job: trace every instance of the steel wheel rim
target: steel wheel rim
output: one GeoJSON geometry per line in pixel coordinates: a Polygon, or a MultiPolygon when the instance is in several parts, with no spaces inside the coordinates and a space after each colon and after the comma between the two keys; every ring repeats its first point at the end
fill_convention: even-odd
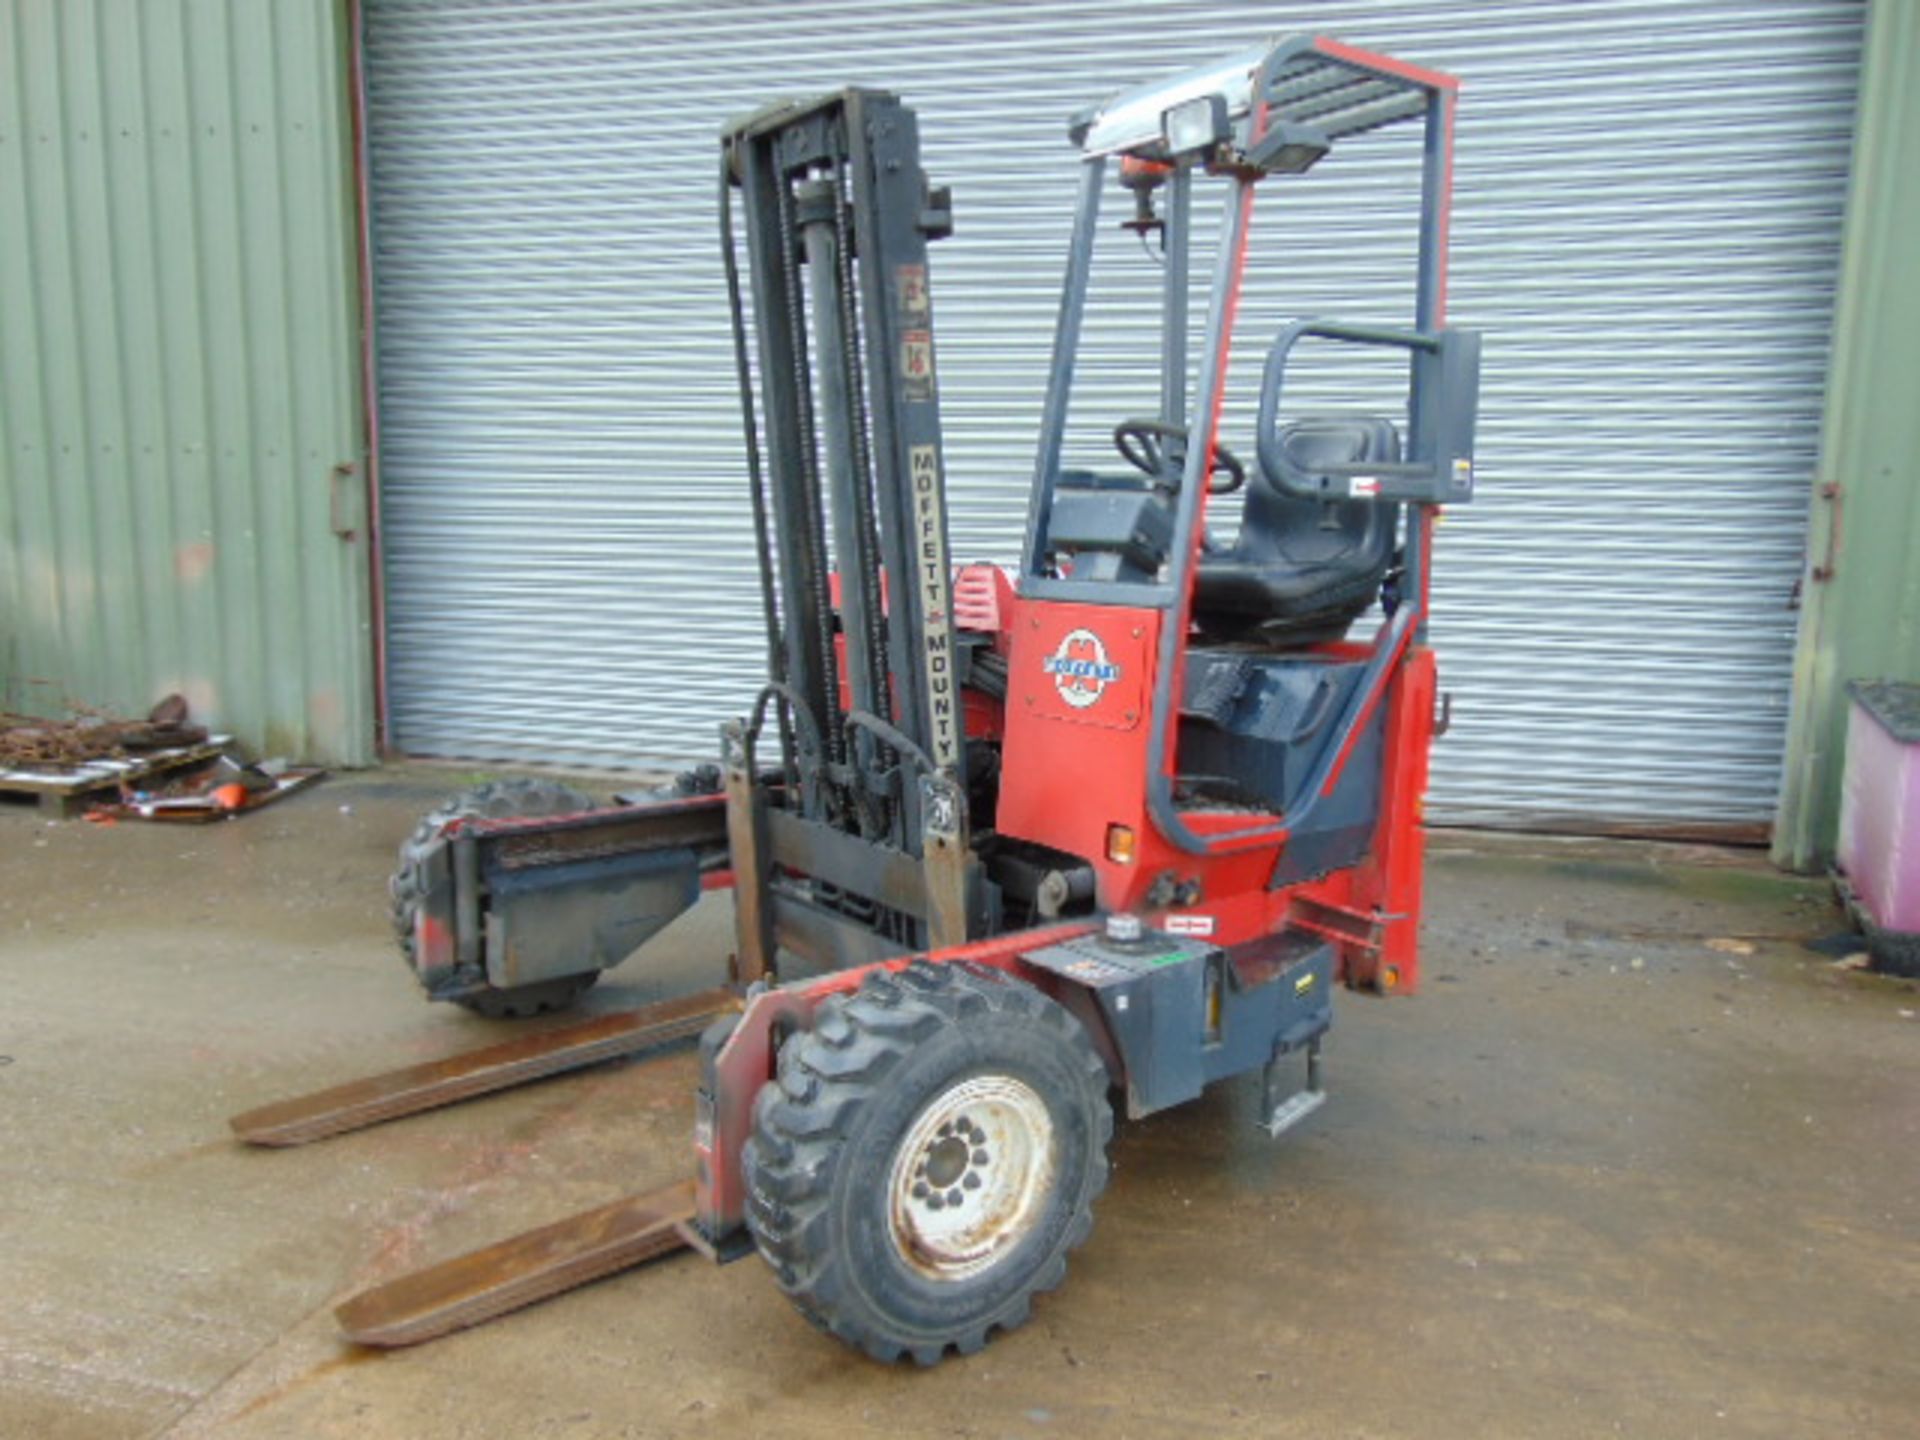
{"type": "Polygon", "coordinates": [[[1027,1083],[1008,1075],[985,1075],[961,1081],[928,1102],[896,1149],[888,1186],[890,1234],[896,1251],[913,1271],[937,1281],[962,1281],[988,1269],[1019,1245],[1040,1223],[1054,1178],[1054,1123],[1044,1099],[1027,1083]]]}

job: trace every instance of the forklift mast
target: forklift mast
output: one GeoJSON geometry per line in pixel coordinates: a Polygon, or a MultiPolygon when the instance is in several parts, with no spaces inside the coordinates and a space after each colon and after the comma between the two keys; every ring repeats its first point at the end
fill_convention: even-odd
{"type": "MultiPolygon", "coordinates": [[[[916,116],[892,93],[851,88],[808,102],[775,104],[729,126],[722,134],[723,241],[762,581],[769,677],[747,721],[722,728],[741,917],[743,969],[760,974],[771,954],[772,906],[764,901],[772,863],[810,875],[830,895],[848,887],[820,869],[882,873],[904,856],[921,864],[922,884],[907,883],[897,937],[913,944],[953,944],[967,939],[969,854],[965,797],[966,751],[954,630],[926,245],[951,231],[948,192],[931,188],[919,164],[916,116]],[[753,754],[770,711],[781,743],[780,786],[771,789],[753,754]],[[731,212],[737,188],[743,221],[737,238],[731,212]],[[748,296],[743,297],[738,252],[744,243],[748,296]]],[[[824,892],[818,884],[788,904],[818,904],[824,892]]]]}

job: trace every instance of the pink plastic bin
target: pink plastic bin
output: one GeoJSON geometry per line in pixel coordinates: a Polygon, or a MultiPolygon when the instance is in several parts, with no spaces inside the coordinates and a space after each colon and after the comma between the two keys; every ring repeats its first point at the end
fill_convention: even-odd
{"type": "Polygon", "coordinates": [[[1855,681],[1851,685],[1837,866],[1872,940],[1884,939],[1900,950],[1920,946],[1920,685],[1855,681]]]}

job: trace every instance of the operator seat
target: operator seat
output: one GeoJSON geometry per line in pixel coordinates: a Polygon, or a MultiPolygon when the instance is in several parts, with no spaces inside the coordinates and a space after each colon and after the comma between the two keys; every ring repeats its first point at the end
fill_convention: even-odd
{"type": "MultiPolygon", "coordinates": [[[[1398,506],[1368,502],[1298,498],[1279,488],[1259,465],[1250,467],[1240,531],[1231,547],[1202,551],[1196,578],[1194,618],[1205,635],[1288,647],[1342,638],[1352,622],[1373,603],[1393,562],[1398,506]]],[[[1280,439],[1294,463],[1310,474],[1331,463],[1396,462],[1400,457],[1399,433],[1388,419],[1361,416],[1304,418],[1281,429],[1280,439]]]]}

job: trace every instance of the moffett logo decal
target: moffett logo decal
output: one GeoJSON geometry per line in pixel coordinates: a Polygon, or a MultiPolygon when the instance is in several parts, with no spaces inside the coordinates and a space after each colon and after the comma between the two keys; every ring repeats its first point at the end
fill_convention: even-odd
{"type": "Polygon", "coordinates": [[[1088,629],[1080,628],[1071,631],[1063,638],[1057,650],[1043,661],[1044,671],[1052,677],[1063,702],[1077,709],[1085,709],[1099,701],[1108,684],[1118,679],[1121,673],[1120,666],[1111,662],[1099,636],[1088,629]]]}

